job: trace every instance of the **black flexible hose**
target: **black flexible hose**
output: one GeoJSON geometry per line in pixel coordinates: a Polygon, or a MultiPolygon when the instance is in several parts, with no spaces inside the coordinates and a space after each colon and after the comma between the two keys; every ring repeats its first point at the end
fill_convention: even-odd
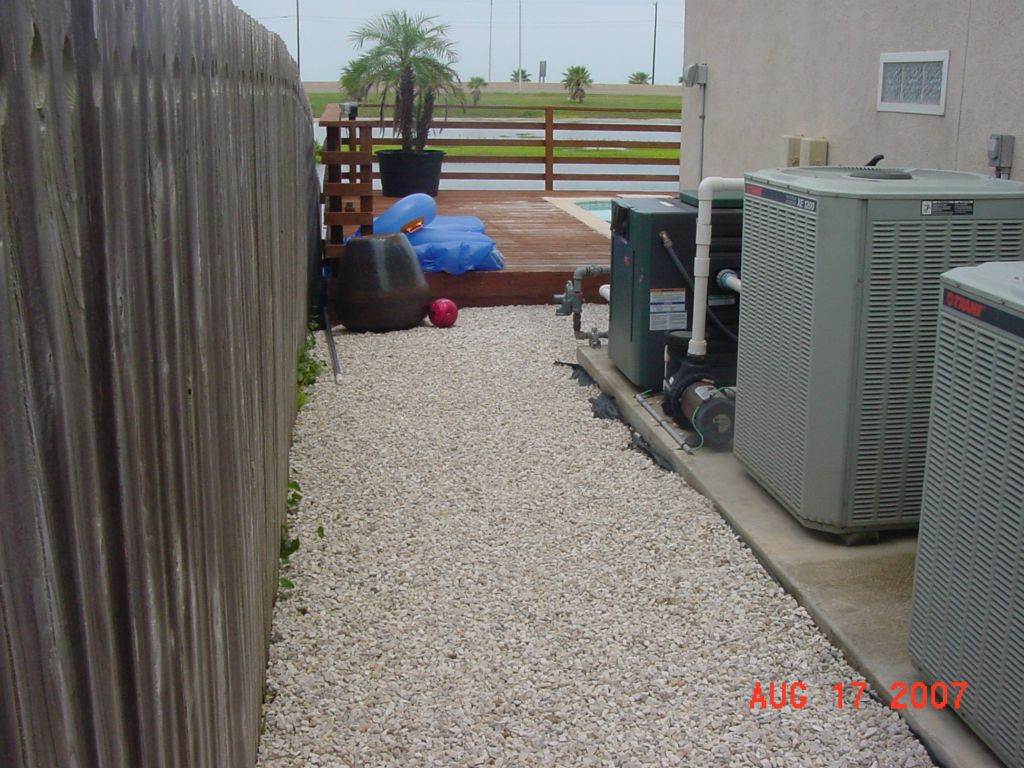
{"type": "MultiPolygon", "coordinates": [[[[691,291],[691,296],[695,291],[694,283],[692,277],[686,269],[678,255],[675,251],[671,240],[665,231],[660,231],[659,236],[667,252],[678,270],[682,275],[691,291]]],[[[706,313],[721,333],[734,342],[738,342],[737,335],[728,328],[717,316],[711,308],[707,305],[706,313]]]]}

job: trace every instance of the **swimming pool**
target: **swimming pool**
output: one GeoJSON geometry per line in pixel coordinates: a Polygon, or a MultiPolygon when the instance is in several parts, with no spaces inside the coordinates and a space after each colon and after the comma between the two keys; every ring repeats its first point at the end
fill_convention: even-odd
{"type": "Polygon", "coordinates": [[[611,220],[611,212],[612,206],[611,199],[606,199],[602,200],[588,200],[576,201],[576,205],[593,216],[600,218],[601,220],[610,224],[611,220]]]}
{"type": "MultiPolygon", "coordinates": [[[[546,201],[582,222],[592,229],[610,238],[610,228],[612,204],[613,197],[545,197],[546,201]]],[[[623,198],[636,198],[643,197],[666,198],[665,194],[625,194],[616,197],[623,198]]]]}

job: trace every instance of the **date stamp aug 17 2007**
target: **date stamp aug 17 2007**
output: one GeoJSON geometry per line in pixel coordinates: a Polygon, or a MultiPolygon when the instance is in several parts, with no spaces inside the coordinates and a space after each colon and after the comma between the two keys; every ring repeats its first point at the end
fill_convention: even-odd
{"type": "MultiPolygon", "coordinates": [[[[927,683],[921,682],[906,683],[898,681],[889,686],[891,695],[890,708],[897,710],[933,708],[938,709],[959,709],[969,685],[964,681],[927,683]]],[[[749,701],[749,709],[805,709],[815,697],[807,685],[801,681],[771,681],[764,683],[757,681],[754,686],[749,701]]],[[[870,688],[866,681],[838,682],[830,688],[829,703],[839,709],[848,708],[859,709],[862,695],[870,688]]]]}

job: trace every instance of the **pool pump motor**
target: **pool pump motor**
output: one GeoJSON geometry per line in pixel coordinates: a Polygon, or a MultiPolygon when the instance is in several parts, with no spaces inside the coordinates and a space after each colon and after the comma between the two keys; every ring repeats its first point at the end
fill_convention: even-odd
{"type": "Polygon", "coordinates": [[[665,378],[663,384],[663,410],[684,428],[692,429],[701,441],[697,444],[712,447],[727,447],[732,441],[734,427],[735,391],[732,387],[719,386],[715,381],[720,379],[720,371],[716,371],[707,361],[686,357],[686,348],[690,334],[670,333],[666,337],[665,356],[665,378]]]}

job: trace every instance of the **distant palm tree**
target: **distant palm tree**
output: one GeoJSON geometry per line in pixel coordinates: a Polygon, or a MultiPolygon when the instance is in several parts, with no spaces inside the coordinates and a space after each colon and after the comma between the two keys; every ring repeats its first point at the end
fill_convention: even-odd
{"type": "Polygon", "coordinates": [[[638,71],[633,73],[629,76],[628,83],[636,85],[643,84],[647,84],[650,82],[650,78],[648,74],[642,71],[638,71]]]}
{"type": "Polygon", "coordinates": [[[572,102],[583,102],[585,95],[585,89],[590,87],[593,83],[591,75],[585,66],[579,65],[575,65],[568,68],[563,74],[563,79],[562,84],[569,93],[569,100],[572,102]]]}
{"type": "Polygon", "coordinates": [[[340,83],[342,89],[350,98],[361,102],[365,100],[372,86],[372,82],[368,76],[370,62],[364,58],[359,58],[346,65],[341,72],[340,83]]]}
{"type": "Polygon", "coordinates": [[[531,75],[526,69],[514,69],[511,74],[510,77],[511,82],[531,82],[531,75]]]}
{"type": "Polygon", "coordinates": [[[467,84],[471,95],[474,106],[477,105],[481,97],[481,88],[486,87],[488,84],[484,78],[477,76],[470,78],[467,84]]]}

